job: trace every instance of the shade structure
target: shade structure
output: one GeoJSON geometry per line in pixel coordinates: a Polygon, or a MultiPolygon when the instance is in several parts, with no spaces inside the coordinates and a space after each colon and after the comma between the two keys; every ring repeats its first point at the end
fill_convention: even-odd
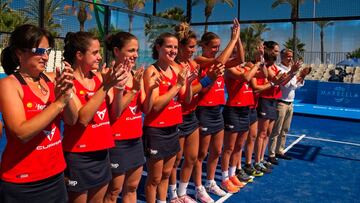
{"type": "Polygon", "coordinates": [[[353,67],[360,66],[360,59],[358,58],[348,58],[350,59],[346,59],[337,63],[336,65],[339,66],[351,66],[353,67]]]}

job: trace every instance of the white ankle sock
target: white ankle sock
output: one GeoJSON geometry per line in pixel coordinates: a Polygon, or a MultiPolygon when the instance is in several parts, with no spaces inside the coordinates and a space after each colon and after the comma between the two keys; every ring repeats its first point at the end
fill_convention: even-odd
{"type": "Polygon", "coordinates": [[[179,185],[178,192],[178,196],[181,196],[179,197],[186,195],[186,190],[188,185],[188,181],[187,183],[180,182],[179,185]]]}
{"type": "Polygon", "coordinates": [[[177,189],[176,184],[172,185],[169,185],[169,195],[170,197],[168,198],[173,199],[178,197],[177,193],[177,189]]]}
{"type": "Polygon", "coordinates": [[[228,179],[229,177],[229,171],[223,171],[222,174],[222,181],[224,181],[228,179]]]}
{"type": "Polygon", "coordinates": [[[236,168],[234,165],[233,167],[229,167],[229,177],[231,177],[235,175],[236,168]]]}
{"type": "Polygon", "coordinates": [[[166,201],[157,200],[156,203],[166,203],[166,201]]]}

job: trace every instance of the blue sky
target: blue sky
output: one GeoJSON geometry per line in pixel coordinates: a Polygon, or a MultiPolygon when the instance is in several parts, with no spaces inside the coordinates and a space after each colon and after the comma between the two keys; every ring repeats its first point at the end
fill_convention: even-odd
{"type": "MultiPolygon", "coordinates": [[[[360,47],[360,21],[338,21],[332,26],[325,29],[325,51],[334,52],[348,52],[360,47]]],[[[290,9],[289,5],[282,5],[275,9],[270,8],[274,0],[241,0],[240,7],[240,20],[282,19],[290,17],[290,9]]],[[[355,16],[360,14],[360,0],[320,0],[320,3],[316,4],[316,17],[347,16],[355,16]]],[[[298,35],[302,41],[306,44],[305,51],[320,51],[320,45],[319,28],[315,25],[313,31],[313,23],[298,23],[298,35]]],[[[292,28],[291,23],[273,23],[268,25],[272,31],[265,33],[262,37],[266,40],[273,40],[283,44],[292,34],[292,28]]],[[[230,21],[237,16],[237,0],[233,0],[235,4],[234,9],[224,4],[217,4],[209,21],[230,21]]],[[[79,24],[75,16],[63,16],[55,19],[57,23],[63,23],[62,35],[69,31],[77,31],[79,28],[79,24]]],[[[143,32],[144,28],[144,17],[135,17],[134,22],[134,32],[140,40],[141,47],[146,47],[146,39],[143,32]]],[[[113,12],[111,22],[117,27],[127,31],[128,25],[128,19],[127,14],[117,12],[113,12]]],[[[168,8],[175,6],[182,7],[186,12],[186,0],[161,0],[157,5],[157,10],[160,12],[168,8]]],[[[301,4],[300,11],[300,17],[306,18],[312,17],[314,7],[313,0],[305,0],[304,4],[301,4]]],[[[229,36],[230,25],[218,25],[216,26],[210,26],[209,30],[215,32],[222,37],[223,41],[227,40],[229,36]]],[[[205,20],[204,15],[204,5],[202,4],[193,7],[192,12],[193,17],[191,22],[202,22],[205,20]]],[[[152,0],[147,0],[145,8],[139,12],[152,14],[152,0]]],[[[96,27],[95,16],[92,14],[92,19],[85,22],[86,29],[96,27]]],[[[24,6],[24,0],[13,0],[12,6],[20,8],[24,6]]],[[[193,29],[197,32],[199,37],[203,32],[203,26],[194,26],[193,29]]],[[[71,0],[65,0],[66,4],[71,4],[71,0]]],[[[120,2],[115,4],[123,6],[120,2]]],[[[249,26],[243,24],[242,27],[249,26]]]]}

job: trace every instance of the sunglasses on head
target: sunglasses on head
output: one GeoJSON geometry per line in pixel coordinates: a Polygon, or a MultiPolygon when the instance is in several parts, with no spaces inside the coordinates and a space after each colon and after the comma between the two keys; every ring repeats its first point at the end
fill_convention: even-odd
{"type": "Polygon", "coordinates": [[[45,53],[49,55],[52,49],[53,48],[32,48],[31,51],[33,54],[40,55],[44,55],[45,53]]]}

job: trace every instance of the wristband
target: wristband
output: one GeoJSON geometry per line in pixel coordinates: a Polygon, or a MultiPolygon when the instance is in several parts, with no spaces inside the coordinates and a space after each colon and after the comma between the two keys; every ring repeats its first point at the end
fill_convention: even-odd
{"type": "Polygon", "coordinates": [[[270,82],[270,84],[272,87],[276,85],[272,82],[270,82]]]}
{"type": "Polygon", "coordinates": [[[132,89],[131,92],[135,94],[139,91],[138,90],[132,89]]]}
{"type": "Polygon", "coordinates": [[[203,88],[205,88],[211,84],[212,82],[212,80],[207,76],[206,76],[200,80],[200,84],[201,84],[203,88]]]}
{"type": "Polygon", "coordinates": [[[113,87],[119,90],[124,90],[124,87],[122,86],[115,86],[113,87]]]}

